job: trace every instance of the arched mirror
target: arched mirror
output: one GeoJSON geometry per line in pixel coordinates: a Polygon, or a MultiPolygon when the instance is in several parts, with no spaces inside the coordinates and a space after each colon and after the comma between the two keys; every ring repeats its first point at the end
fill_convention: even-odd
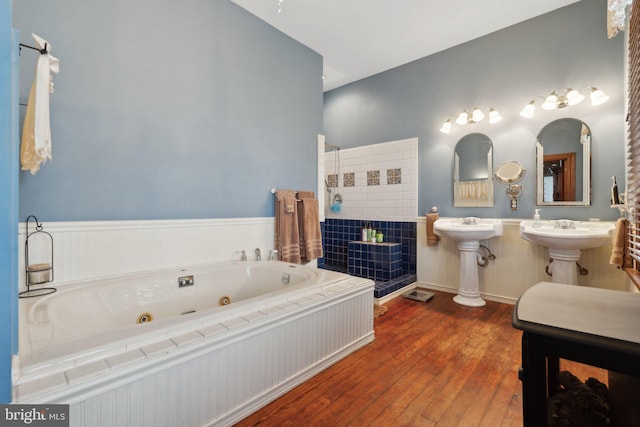
{"type": "Polygon", "coordinates": [[[489,137],[480,133],[471,133],[461,138],[456,145],[454,155],[454,207],[492,207],[494,202],[494,196],[492,173],[492,143],[489,137]]]}
{"type": "Polygon", "coordinates": [[[538,133],[536,148],[537,155],[536,200],[537,205],[576,206],[590,206],[591,182],[590,178],[591,154],[590,147],[591,135],[589,127],[580,120],[572,118],[562,118],[549,123],[538,133]]]}

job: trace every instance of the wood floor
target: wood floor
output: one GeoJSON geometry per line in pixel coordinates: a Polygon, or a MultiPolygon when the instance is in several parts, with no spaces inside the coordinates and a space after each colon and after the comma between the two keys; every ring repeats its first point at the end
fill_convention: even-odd
{"type": "Polygon", "coordinates": [[[481,308],[464,307],[453,303],[451,294],[436,292],[427,304],[399,297],[386,303],[387,313],[375,320],[375,341],[368,345],[241,421],[238,426],[433,426],[441,427],[466,426],[522,426],[522,388],[517,374],[520,363],[520,331],[511,328],[511,314],[514,306],[492,302],[481,308]]]}

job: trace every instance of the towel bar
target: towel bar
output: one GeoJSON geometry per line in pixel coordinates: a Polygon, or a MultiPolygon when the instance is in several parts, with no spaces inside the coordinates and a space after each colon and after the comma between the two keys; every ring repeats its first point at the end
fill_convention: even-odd
{"type": "MultiPolygon", "coordinates": [[[[278,190],[275,188],[271,188],[270,192],[275,196],[278,190]]],[[[296,191],[295,190],[296,196],[295,200],[298,202],[302,201],[303,200],[297,197],[298,193],[300,190],[296,191]]],[[[314,197],[315,199],[315,195],[314,193],[314,197]]]]}

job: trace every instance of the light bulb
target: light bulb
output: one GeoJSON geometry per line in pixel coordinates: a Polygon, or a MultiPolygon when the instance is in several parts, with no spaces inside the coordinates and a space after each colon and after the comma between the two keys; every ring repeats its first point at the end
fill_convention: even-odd
{"type": "Polygon", "coordinates": [[[527,118],[532,118],[534,113],[535,109],[534,101],[532,100],[529,104],[528,103],[520,113],[521,116],[527,118]]]}
{"type": "Polygon", "coordinates": [[[609,96],[607,95],[602,91],[596,88],[592,88],[592,91],[590,95],[591,102],[592,106],[597,106],[602,104],[609,100],[609,96]]]}
{"type": "Polygon", "coordinates": [[[449,134],[450,133],[452,124],[450,119],[444,123],[440,129],[441,132],[447,134],[449,134]]]}
{"type": "Polygon", "coordinates": [[[541,106],[541,108],[542,108],[546,110],[553,110],[557,107],[557,103],[558,99],[556,92],[554,91],[547,97],[541,106]]]}
{"type": "Polygon", "coordinates": [[[472,114],[472,121],[475,122],[479,122],[484,119],[484,114],[480,109],[476,107],[473,111],[472,114]]]}
{"type": "Polygon", "coordinates": [[[458,117],[456,120],[456,123],[460,125],[464,125],[468,123],[468,113],[465,111],[463,111],[458,117]]]}
{"type": "Polygon", "coordinates": [[[489,123],[491,124],[495,124],[501,121],[502,119],[501,115],[495,110],[492,108],[490,109],[489,118],[489,123]]]}
{"type": "Polygon", "coordinates": [[[585,96],[581,94],[578,90],[573,90],[575,89],[568,88],[567,90],[566,97],[569,105],[572,106],[576,105],[580,103],[584,100],[585,96]]]}

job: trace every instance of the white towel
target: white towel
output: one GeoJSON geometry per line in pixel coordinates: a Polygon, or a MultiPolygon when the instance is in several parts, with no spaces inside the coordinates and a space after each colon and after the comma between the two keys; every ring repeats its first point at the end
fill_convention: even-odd
{"type": "Polygon", "coordinates": [[[20,155],[23,170],[29,170],[34,176],[39,169],[41,164],[52,159],[49,101],[49,94],[53,92],[53,84],[50,72],[59,73],[59,60],[48,53],[52,47],[48,42],[34,34],[32,34],[38,48],[45,49],[47,53],[39,54],[33,83],[30,92],[23,127],[21,151],[20,155]]]}

